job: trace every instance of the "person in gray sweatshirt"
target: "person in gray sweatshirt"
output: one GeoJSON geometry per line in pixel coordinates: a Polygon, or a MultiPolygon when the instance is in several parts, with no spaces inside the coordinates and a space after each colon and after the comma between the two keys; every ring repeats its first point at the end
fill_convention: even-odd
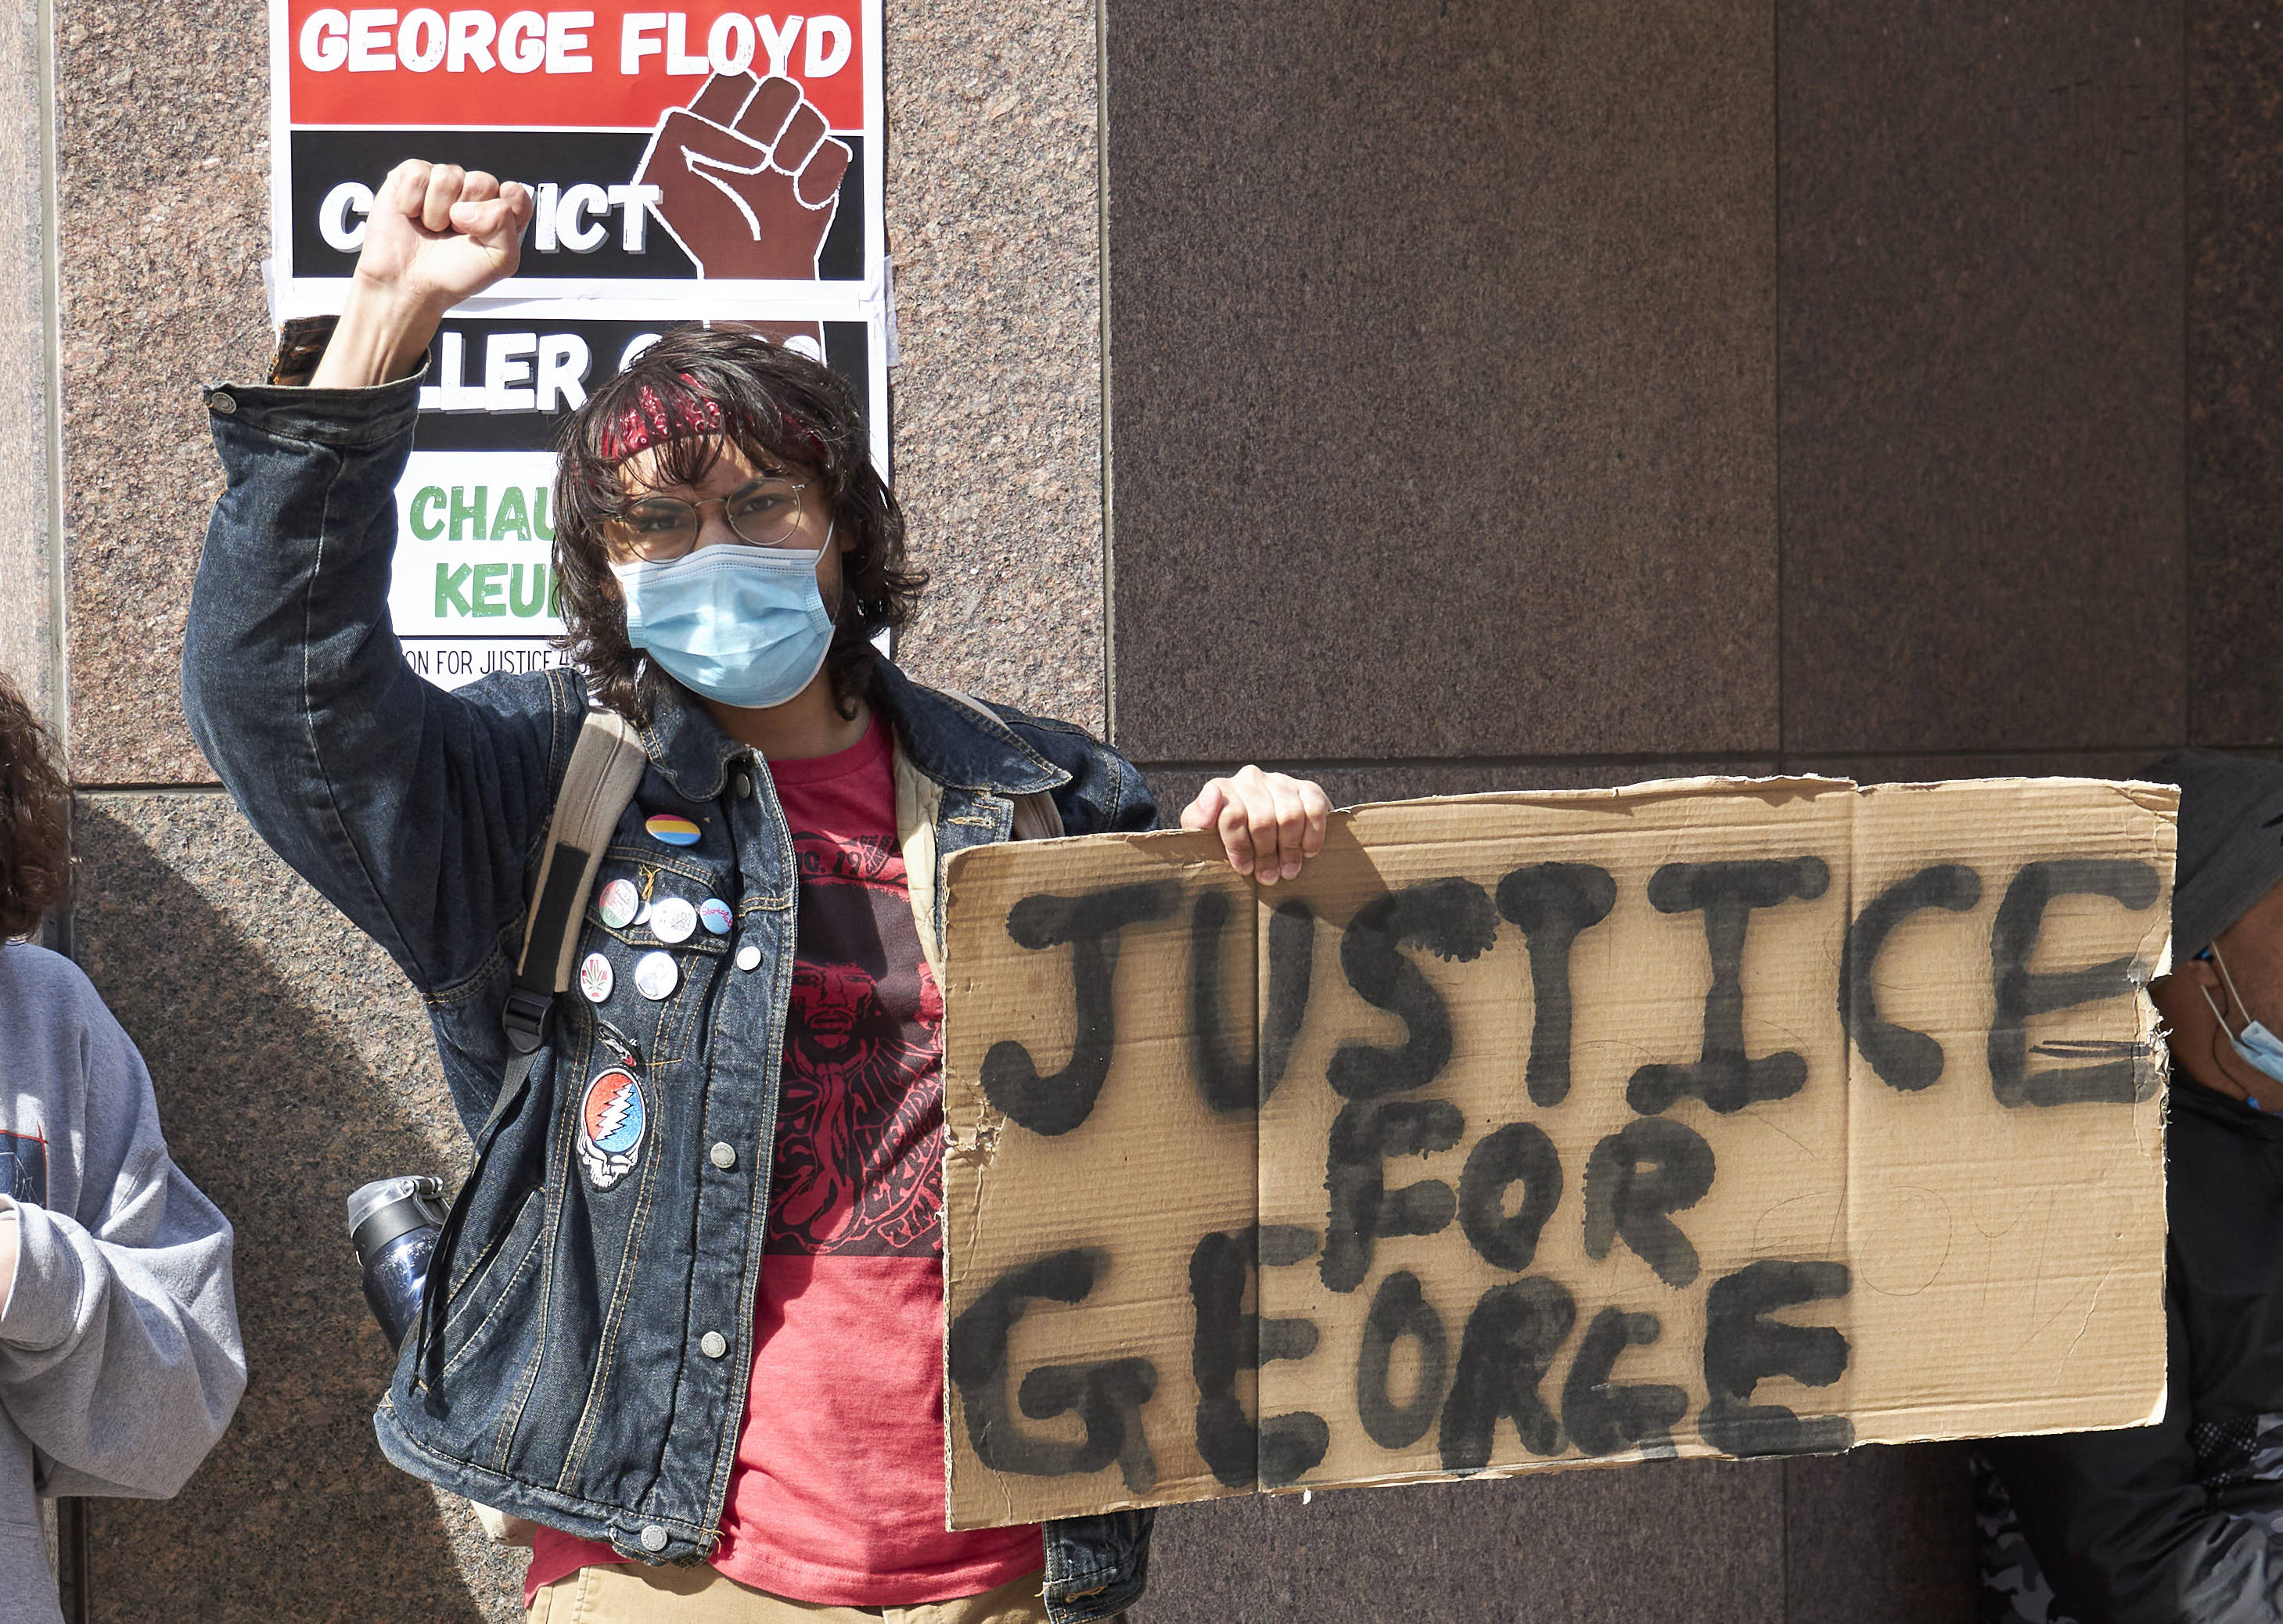
{"type": "MultiPolygon", "coordinates": [[[[61,1614],[41,1530],[38,1496],[168,1496],[178,1489],[224,1431],[244,1387],[245,1369],[232,1290],[232,1227],[169,1158],[145,1065],[84,975],[68,960],[26,941],[0,940],[0,1051],[11,1062],[0,1089],[0,1624],[58,1624],[61,1614]]],[[[14,687],[0,677],[0,938],[28,935],[67,887],[69,792],[42,727],[14,687]]]]}

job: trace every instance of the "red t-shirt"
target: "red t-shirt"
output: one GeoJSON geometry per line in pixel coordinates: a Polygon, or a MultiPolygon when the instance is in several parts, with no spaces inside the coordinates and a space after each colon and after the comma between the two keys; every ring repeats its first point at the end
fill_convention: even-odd
{"type": "MultiPolygon", "coordinates": [[[[891,734],[877,716],[861,742],[830,757],[770,765],[801,869],[794,985],[784,1054],[766,1256],[756,1299],[756,1354],[714,1566],[740,1583],[804,1601],[841,1606],[906,1605],[987,1591],[1043,1566],[1040,1527],[945,1532],[942,1354],[940,995],[921,951],[896,830],[891,734]]],[[[592,1562],[623,1560],[609,1547],[541,1528],[526,1580],[526,1606],[540,1587],[592,1562]]]]}

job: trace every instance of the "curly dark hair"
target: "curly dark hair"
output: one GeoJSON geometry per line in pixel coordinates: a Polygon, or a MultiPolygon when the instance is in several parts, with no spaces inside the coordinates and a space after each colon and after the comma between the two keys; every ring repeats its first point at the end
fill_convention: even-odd
{"type": "Polygon", "coordinates": [[[560,641],[603,703],[638,725],[648,721],[658,685],[674,680],[653,662],[643,662],[627,639],[623,601],[611,571],[603,528],[628,498],[620,478],[626,424],[639,420],[654,443],[658,482],[689,486],[705,478],[729,442],[759,464],[798,469],[822,481],[844,553],[842,597],[825,664],[840,713],[851,717],[870,682],[876,653],[871,639],[884,628],[900,634],[913,614],[927,576],[906,563],[904,519],[896,499],[872,464],[867,424],[847,385],[821,363],[746,330],[694,326],[670,330],[566,417],[557,432],[553,557],[565,633],[560,641]],[[717,421],[720,432],[690,432],[687,424],[717,421]]]}
{"type": "Polygon", "coordinates": [[[21,938],[39,929],[43,913],[66,899],[70,885],[70,789],[51,733],[12,680],[0,673],[0,938],[21,938]]]}

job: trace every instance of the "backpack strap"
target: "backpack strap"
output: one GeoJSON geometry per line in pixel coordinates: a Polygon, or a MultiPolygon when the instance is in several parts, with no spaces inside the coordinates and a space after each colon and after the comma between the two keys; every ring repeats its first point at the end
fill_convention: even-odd
{"type": "MultiPolygon", "coordinates": [[[[1059,838],[1065,835],[1064,822],[1049,792],[1037,791],[1013,796],[1013,813],[1009,835],[1016,841],[1059,838]]],[[[947,688],[935,690],[1004,728],[1004,720],[981,702],[961,690],[947,688]]]]}
{"type": "Polygon", "coordinates": [[[636,733],[624,719],[608,710],[589,710],[584,719],[554,807],[526,921],[523,945],[503,1019],[511,1053],[500,1095],[478,1141],[478,1149],[527,1080],[534,1055],[542,1042],[554,997],[569,986],[581,918],[612,832],[642,778],[648,761],[636,733]]]}
{"type": "MultiPolygon", "coordinates": [[[[526,918],[523,946],[503,1020],[511,1051],[499,1094],[473,1145],[480,1157],[499,1122],[526,1090],[556,994],[568,987],[582,916],[599,866],[619,818],[631,800],[648,763],[632,726],[613,711],[590,709],[585,716],[552,811],[548,835],[526,918]]],[[[529,1546],[535,1524],[471,1502],[487,1538],[498,1544],[529,1546]]]]}

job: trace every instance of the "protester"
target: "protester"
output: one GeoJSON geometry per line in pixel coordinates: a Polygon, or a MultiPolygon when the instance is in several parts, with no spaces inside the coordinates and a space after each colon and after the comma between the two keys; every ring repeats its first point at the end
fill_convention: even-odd
{"type": "Polygon", "coordinates": [[[61,1618],[37,1509],[36,1496],[172,1496],[222,1434],[245,1385],[245,1370],[231,1283],[231,1226],[170,1160],[142,1059],[82,972],[67,960],[22,940],[68,890],[69,791],[42,727],[14,686],[0,676],[0,1051],[11,1058],[9,1086],[0,1092],[0,1624],[54,1624],[61,1618]]]}
{"type": "MultiPolygon", "coordinates": [[[[1150,1516],[1145,1511],[966,1535],[944,1531],[939,1043],[942,860],[1009,834],[1018,802],[1045,793],[1069,835],[1153,828],[1157,806],[1137,770],[1076,727],[924,688],[874,652],[872,638],[907,625],[922,586],[853,397],[825,368],[746,334],[671,333],[586,401],[561,432],[555,556],[573,669],[496,677],[448,694],[408,668],[386,617],[398,482],[411,443],[423,358],[443,312],[512,270],[531,197],[481,174],[410,163],[380,187],[344,313],[329,336],[290,330],[270,385],[207,392],[227,479],[192,601],[184,693],[197,737],[263,837],[393,954],[427,998],[456,1102],[472,1128],[503,1100],[507,996],[550,806],[590,697],[638,724],[649,767],[604,862],[580,939],[580,993],[560,998],[526,1091],[510,1091],[433,1266],[448,1285],[407,1345],[377,1427],[392,1460],[438,1485],[541,1526],[525,1588],[534,1620],[898,1619],[939,1624],[1109,1619],[1142,1593],[1150,1516]]],[[[1252,769],[1208,785],[1181,821],[1217,830],[1235,867],[1273,885],[1321,849],[1329,804],[1318,787],[1252,769]]]]}
{"type": "Polygon", "coordinates": [[[2150,988],[2168,1032],[2172,1065],[2167,1144],[2169,1387],[2162,1421],[2143,1429],[1988,1441],[1980,1490],[1986,1618],[2054,1624],[2249,1624],[2283,1618],[2283,764],[2200,750],[2167,757],[2143,775],[2181,787],[2171,972],[2150,988]]]}

